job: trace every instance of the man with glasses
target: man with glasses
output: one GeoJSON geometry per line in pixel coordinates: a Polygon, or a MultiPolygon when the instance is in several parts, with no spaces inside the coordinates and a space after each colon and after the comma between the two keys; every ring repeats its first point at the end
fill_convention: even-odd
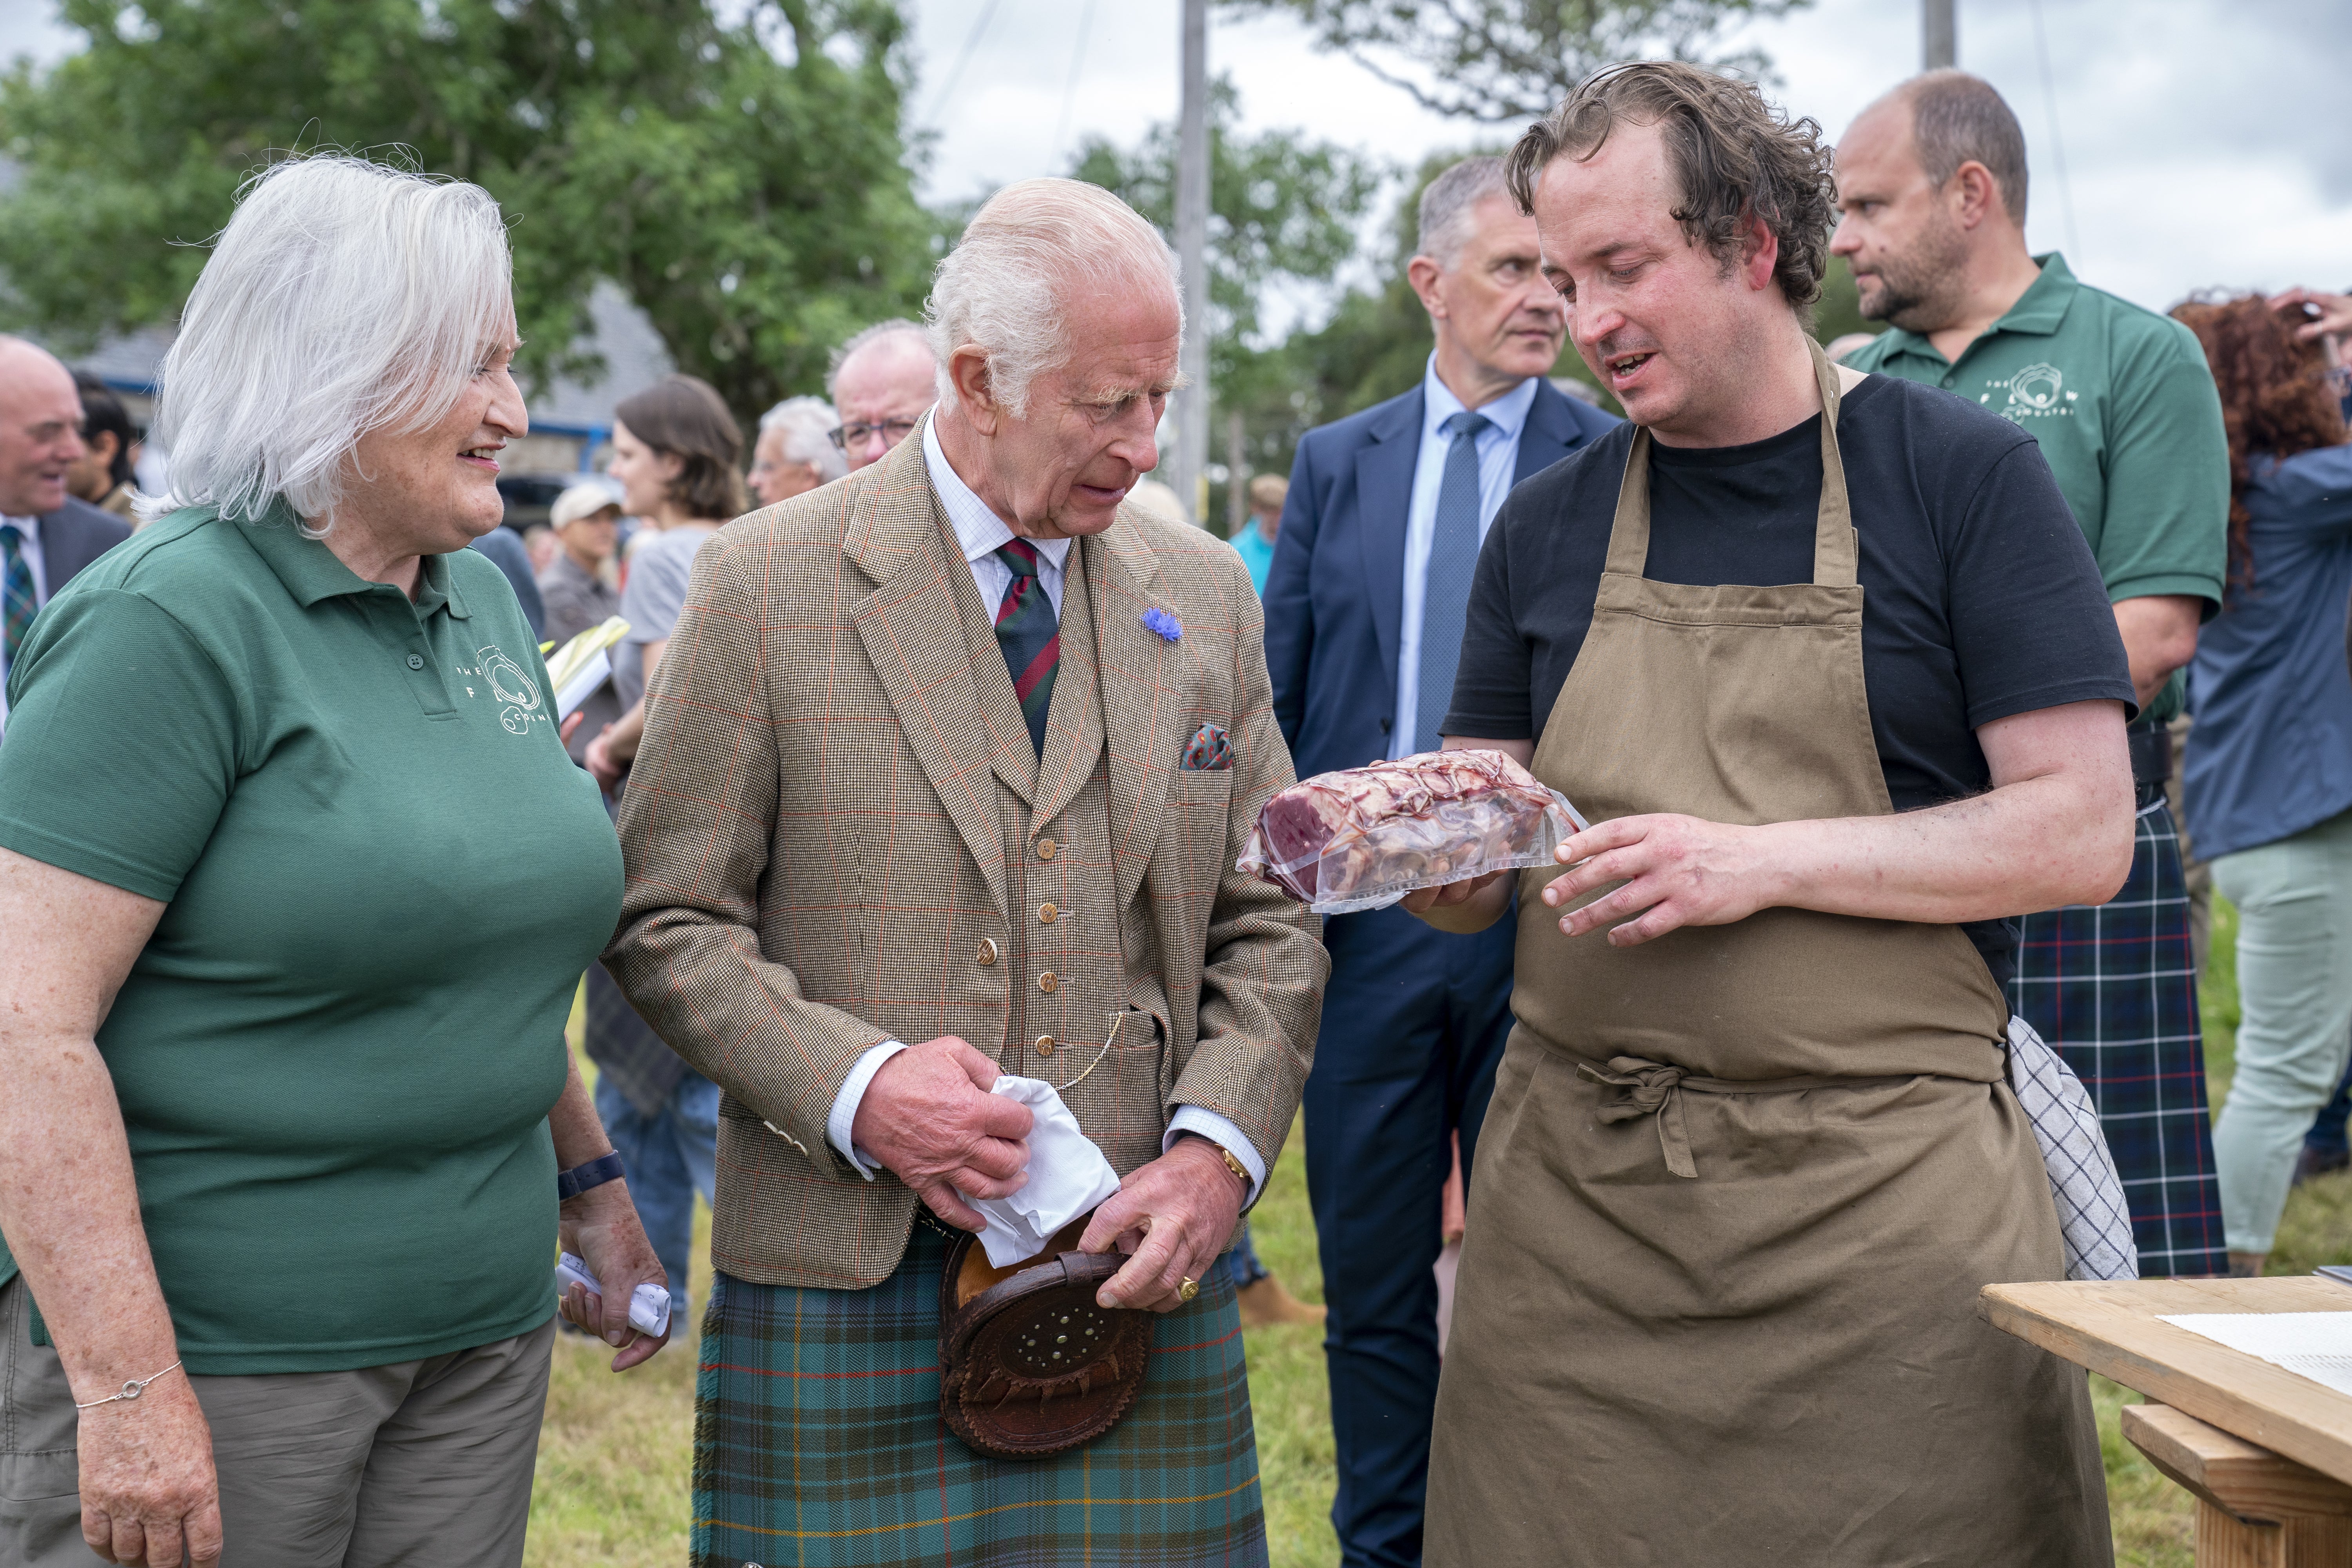
{"type": "Polygon", "coordinates": [[[878,460],[912,433],[921,415],[936,402],[938,365],[924,328],[906,319],[893,319],[864,329],[847,340],[836,353],[827,382],[827,392],[842,421],[830,436],[835,447],[844,454],[852,473],[878,460]]]}

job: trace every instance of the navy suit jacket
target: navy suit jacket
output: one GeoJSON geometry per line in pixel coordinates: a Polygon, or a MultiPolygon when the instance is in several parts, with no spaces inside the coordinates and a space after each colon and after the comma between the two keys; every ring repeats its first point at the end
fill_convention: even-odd
{"type": "MultiPolygon", "coordinates": [[[[1264,597],[1266,652],[1276,718],[1300,778],[1385,758],[1394,725],[1408,514],[1424,412],[1424,394],[1418,384],[1407,394],[1306,434],[1297,450],[1264,597]]],[[[1521,433],[1513,483],[1521,483],[1619,424],[1616,417],[1566,395],[1541,381],[1521,433]]],[[[1450,693],[1423,694],[1423,700],[1450,701],[1450,693]]]]}
{"type": "Polygon", "coordinates": [[[40,515],[39,524],[45,583],[48,597],[53,598],[72,578],[99,557],[131,536],[131,526],[111,513],[68,495],[60,509],[40,515]]]}

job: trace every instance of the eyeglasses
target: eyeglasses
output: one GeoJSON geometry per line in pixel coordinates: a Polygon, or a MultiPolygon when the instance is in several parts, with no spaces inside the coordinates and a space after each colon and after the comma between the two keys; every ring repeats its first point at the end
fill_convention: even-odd
{"type": "Polygon", "coordinates": [[[829,432],[829,438],[837,450],[845,452],[853,446],[863,447],[878,433],[884,437],[887,445],[894,447],[908,437],[919,421],[916,419],[892,419],[877,424],[856,423],[846,424],[829,432]]]}

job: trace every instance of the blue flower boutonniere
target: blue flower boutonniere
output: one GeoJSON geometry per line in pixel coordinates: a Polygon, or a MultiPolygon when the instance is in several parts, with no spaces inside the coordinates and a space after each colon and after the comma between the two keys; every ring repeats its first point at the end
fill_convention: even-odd
{"type": "Polygon", "coordinates": [[[1155,607],[1146,611],[1141,617],[1141,626],[1170,643],[1176,643],[1183,634],[1181,625],[1173,615],[1163,609],[1155,607]]]}

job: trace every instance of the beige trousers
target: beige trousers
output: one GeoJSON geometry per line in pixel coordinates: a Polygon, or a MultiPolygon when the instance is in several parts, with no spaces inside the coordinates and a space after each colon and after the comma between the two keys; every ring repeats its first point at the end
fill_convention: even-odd
{"type": "MultiPolygon", "coordinates": [[[[545,1402],[554,1321],[532,1333],[428,1359],[344,1372],[190,1378],[212,1431],[222,1496],[226,1568],[516,1568],[523,1552],[536,1447],[545,1402]]],[[[93,1568],[101,1562],[82,1541],[77,1485],[76,1413],[56,1350],[29,1342],[29,1297],[20,1277],[0,1289],[0,1563],[11,1568],[93,1568]]]]}

